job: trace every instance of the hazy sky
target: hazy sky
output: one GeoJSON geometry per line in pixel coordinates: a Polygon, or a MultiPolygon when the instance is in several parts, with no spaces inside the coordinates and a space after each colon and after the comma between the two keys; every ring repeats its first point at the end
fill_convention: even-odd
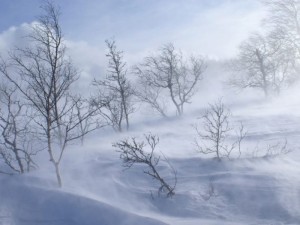
{"type": "MultiPolygon", "coordinates": [[[[156,49],[161,45],[165,43],[172,42],[184,51],[208,55],[214,57],[226,57],[231,56],[236,52],[236,47],[251,31],[255,31],[263,15],[263,11],[261,6],[257,0],[87,0],[56,0],[55,2],[60,5],[62,14],[61,21],[65,36],[68,40],[95,47],[103,48],[105,39],[113,37],[117,40],[119,47],[130,54],[142,54],[156,49]]],[[[40,13],[39,5],[43,2],[39,0],[1,0],[0,17],[0,34],[6,31],[13,26],[17,27],[24,23],[29,23],[35,20],[40,13]]]]}

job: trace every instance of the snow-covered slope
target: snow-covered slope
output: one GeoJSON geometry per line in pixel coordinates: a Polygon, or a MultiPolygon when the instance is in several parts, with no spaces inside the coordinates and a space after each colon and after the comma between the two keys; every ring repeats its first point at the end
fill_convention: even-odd
{"type": "MultiPolygon", "coordinates": [[[[185,118],[166,121],[155,119],[133,124],[131,133],[116,135],[108,129],[100,131],[87,139],[85,145],[80,147],[70,146],[62,164],[62,172],[64,185],[62,189],[57,189],[51,165],[47,160],[40,164],[40,169],[24,176],[12,176],[0,175],[0,225],[33,225],[37,224],[54,225],[158,225],[162,224],[177,225],[223,225],[258,224],[265,225],[300,224],[300,126],[300,107],[294,102],[274,101],[272,103],[232,104],[233,121],[242,121],[248,132],[248,136],[243,146],[241,158],[226,159],[218,161],[208,156],[199,155],[193,144],[195,132],[190,125],[196,122],[203,108],[195,109],[188,112],[185,118]],[[142,136],[146,131],[160,135],[160,143],[156,153],[163,152],[177,171],[178,180],[176,194],[173,198],[158,197],[157,193],[158,183],[143,173],[144,165],[137,165],[125,171],[118,154],[111,144],[125,136],[142,136]],[[286,139],[292,152],[274,157],[265,155],[267,146],[279,142],[283,143],[286,139]]],[[[166,179],[172,182],[172,177],[166,163],[162,162],[158,169],[166,179]]]]}
{"type": "Polygon", "coordinates": [[[85,224],[94,225],[112,225],[116,224],[125,225],[137,224],[154,225],[163,225],[164,223],[157,220],[139,216],[129,212],[102,202],[86,197],[69,193],[62,191],[37,187],[24,183],[21,178],[10,178],[1,179],[1,185],[0,190],[1,196],[0,219],[0,224],[6,225],[38,225],[42,224],[69,225],[81,225],[85,224]]]}

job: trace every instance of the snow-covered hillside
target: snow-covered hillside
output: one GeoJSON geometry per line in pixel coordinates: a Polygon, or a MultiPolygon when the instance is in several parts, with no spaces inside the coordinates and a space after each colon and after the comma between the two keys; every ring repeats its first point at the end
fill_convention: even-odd
{"type": "Polygon", "coordinates": [[[31,0],[21,1],[1,0],[0,41],[0,225],[300,225],[300,0],[196,0],[185,1],[95,0],[91,1],[31,0]]]}
{"type": "MultiPolygon", "coordinates": [[[[196,122],[198,116],[202,109],[189,111],[184,118],[164,121],[158,118],[134,124],[131,132],[120,135],[113,133],[109,128],[98,131],[86,139],[86,144],[82,146],[70,146],[62,164],[63,189],[57,188],[51,165],[45,160],[40,169],[23,176],[0,176],[0,225],[33,225],[37,224],[56,225],[117,225],[155,225],[165,224],[176,225],[184,225],[259,224],[300,224],[300,128],[298,124],[300,120],[299,106],[288,97],[268,103],[260,102],[245,104],[238,103],[231,105],[234,121],[243,121],[248,134],[242,149],[242,157],[236,158],[233,154],[231,159],[216,160],[212,157],[199,154],[193,144],[195,133],[191,125],[196,122]],[[177,172],[178,181],[174,196],[170,198],[157,195],[158,183],[143,173],[144,165],[136,165],[125,171],[116,149],[111,144],[123,138],[133,136],[140,137],[147,132],[156,133],[161,139],[156,152],[166,155],[177,172]],[[288,154],[268,155],[265,151],[269,146],[287,140],[287,147],[292,151],[288,154]]],[[[166,179],[172,179],[166,163],[162,161],[159,170],[166,179]]]]}

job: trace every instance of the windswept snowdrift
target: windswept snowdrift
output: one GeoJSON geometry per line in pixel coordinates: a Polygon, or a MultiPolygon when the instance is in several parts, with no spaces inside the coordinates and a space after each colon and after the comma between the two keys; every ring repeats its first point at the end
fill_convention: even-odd
{"type": "MultiPolygon", "coordinates": [[[[193,145],[194,132],[191,126],[199,116],[202,109],[191,111],[183,118],[176,120],[161,121],[153,119],[146,122],[133,124],[132,131],[125,136],[139,136],[148,131],[159,135],[161,139],[157,153],[163,152],[168,158],[177,171],[178,181],[174,198],[157,197],[158,184],[142,172],[146,168],[142,165],[137,165],[125,171],[121,164],[118,153],[110,145],[125,135],[117,135],[104,130],[89,139],[87,145],[80,147],[70,146],[62,163],[63,189],[58,189],[55,184],[55,180],[51,165],[45,160],[40,169],[24,176],[0,176],[0,225],[161,225],[165,224],[174,225],[300,225],[300,154],[299,150],[300,142],[300,107],[296,104],[292,104],[292,110],[288,110],[289,104],[278,101],[271,104],[259,103],[255,104],[233,105],[232,110],[234,115],[233,120],[238,122],[242,120],[248,132],[248,136],[244,144],[241,158],[224,159],[220,162],[209,156],[203,156],[196,152],[193,145]],[[288,140],[288,148],[293,151],[287,155],[281,154],[276,156],[266,155],[267,145],[288,140]]],[[[171,174],[166,163],[162,162],[158,169],[166,180],[173,182],[171,174]]]]}
{"type": "MultiPolygon", "coordinates": [[[[143,174],[140,167],[123,172],[117,159],[112,159],[108,164],[108,158],[104,159],[100,158],[86,161],[85,169],[68,168],[68,175],[65,174],[66,185],[62,190],[42,184],[44,181],[33,176],[17,177],[1,177],[0,194],[1,198],[0,207],[0,225],[36,225],[40,224],[53,225],[140,225],[158,225],[168,224],[172,225],[199,224],[215,225],[220,224],[300,224],[300,198],[299,177],[300,169],[295,170],[295,166],[300,168],[300,164],[287,157],[271,159],[225,160],[221,162],[211,159],[173,159],[172,162],[178,171],[178,184],[175,197],[171,198],[158,197],[155,190],[157,186],[154,181],[143,174]]],[[[166,168],[162,166],[161,170],[167,178],[166,168]]]]}
{"type": "Polygon", "coordinates": [[[91,225],[113,225],[117,224],[122,225],[143,224],[148,225],[163,225],[165,223],[152,219],[135,215],[102,202],[81,196],[68,193],[58,190],[45,189],[26,184],[21,179],[13,177],[9,177],[5,179],[1,179],[0,194],[1,192],[0,215],[0,225],[38,225],[43,224],[52,225],[82,225],[86,224],[91,225]]]}

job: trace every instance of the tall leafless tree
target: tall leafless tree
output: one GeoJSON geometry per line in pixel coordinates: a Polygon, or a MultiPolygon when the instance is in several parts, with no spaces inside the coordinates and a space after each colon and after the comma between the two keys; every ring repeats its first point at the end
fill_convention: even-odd
{"type": "Polygon", "coordinates": [[[27,48],[18,49],[10,54],[10,59],[8,62],[2,61],[0,70],[5,76],[19,91],[35,111],[35,116],[33,119],[40,129],[38,132],[47,144],[46,148],[49,154],[50,160],[54,166],[58,183],[61,188],[62,182],[60,170],[60,164],[68,143],[80,138],[93,129],[86,130],[82,133],[79,128],[83,121],[91,117],[96,109],[92,111],[87,111],[79,117],[77,103],[72,96],[70,92],[70,87],[78,79],[78,74],[71,61],[66,55],[66,49],[59,19],[60,15],[59,9],[52,2],[46,2],[42,7],[44,13],[39,19],[38,23],[33,26],[29,39],[31,42],[31,46],[27,48]]]}
{"type": "Polygon", "coordinates": [[[106,55],[108,59],[108,74],[104,80],[94,80],[93,84],[98,88],[98,95],[96,99],[95,98],[95,103],[105,103],[105,107],[101,108],[101,113],[109,122],[116,131],[123,132],[123,123],[127,124],[126,125],[126,130],[128,130],[130,125],[129,120],[129,115],[134,111],[133,102],[134,90],[127,76],[126,64],[123,59],[123,52],[117,50],[116,44],[114,40],[106,40],[106,44],[108,48],[108,52],[106,55]]]}
{"type": "Polygon", "coordinates": [[[203,58],[199,57],[192,57],[188,60],[184,60],[182,54],[175,50],[174,44],[167,44],[160,49],[157,55],[146,57],[143,63],[135,67],[136,74],[138,75],[141,88],[138,95],[141,100],[149,104],[163,116],[167,116],[165,111],[167,100],[166,102],[165,94],[169,95],[169,99],[176,108],[176,115],[181,116],[184,111],[184,105],[191,102],[193,96],[197,90],[197,84],[202,78],[203,73],[206,69],[206,65],[203,58]]]}

